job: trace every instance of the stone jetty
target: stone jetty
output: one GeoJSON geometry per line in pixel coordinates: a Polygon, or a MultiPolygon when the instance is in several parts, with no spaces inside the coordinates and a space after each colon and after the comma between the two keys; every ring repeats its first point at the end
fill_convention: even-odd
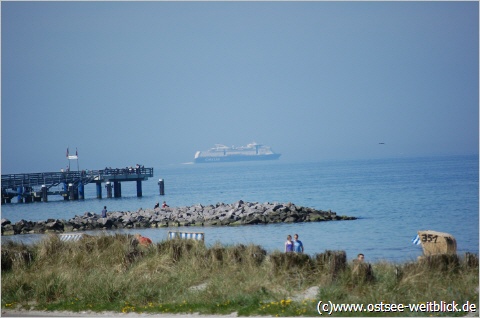
{"type": "Polygon", "coordinates": [[[150,228],[181,226],[229,226],[280,223],[315,222],[341,220],[354,220],[356,217],[340,216],[335,212],[318,210],[307,207],[297,206],[292,203],[253,203],[240,200],[232,204],[218,203],[214,205],[203,205],[199,204],[186,207],[173,207],[150,209],[142,209],[132,212],[108,212],[106,218],[102,218],[100,214],[87,212],[80,216],[76,216],[68,220],[56,219],[50,219],[36,222],[23,220],[13,223],[6,219],[1,219],[1,235],[9,235],[39,233],[57,233],[101,229],[150,228]]]}

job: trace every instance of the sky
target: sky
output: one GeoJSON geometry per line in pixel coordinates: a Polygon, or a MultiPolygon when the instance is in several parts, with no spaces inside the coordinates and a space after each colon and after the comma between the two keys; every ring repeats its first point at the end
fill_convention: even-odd
{"type": "Polygon", "coordinates": [[[133,166],[138,163],[150,167],[191,162],[196,151],[209,149],[218,143],[239,146],[255,141],[270,146],[286,162],[479,154],[479,2],[100,2],[17,2],[1,1],[1,174],[58,171],[67,165],[66,148],[72,153],[77,149],[81,169],[133,166]]]}

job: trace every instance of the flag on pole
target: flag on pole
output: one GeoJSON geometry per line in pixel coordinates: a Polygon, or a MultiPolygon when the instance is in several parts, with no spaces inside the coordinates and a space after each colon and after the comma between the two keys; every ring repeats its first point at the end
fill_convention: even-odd
{"type": "Polygon", "coordinates": [[[66,156],[68,160],[78,160],[78,150],[76,150],[76,154],[74,155],[69,155],[69,149],[67,146],[67,149],[66,156]]]}
{"type": "Polygon", "coordinates": [[[412,240],[412,244],[416,245],[420,245],[421,244],[419,235],[417,234],[412,240]]]}

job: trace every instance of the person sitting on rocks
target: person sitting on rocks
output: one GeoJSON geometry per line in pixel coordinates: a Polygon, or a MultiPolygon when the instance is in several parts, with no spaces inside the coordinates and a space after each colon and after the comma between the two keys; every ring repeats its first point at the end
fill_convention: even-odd
{"type": "Polygon", "coordinates": [[[166,202],[167,201],[163,201],[162,208],[164,208],[169,207],[166,202]]]}
{"type": "Polygon", "coordinates": [[[154,207],[154,209],[160,208],[159,207],[159,202],[157,202],[154,207]]]}

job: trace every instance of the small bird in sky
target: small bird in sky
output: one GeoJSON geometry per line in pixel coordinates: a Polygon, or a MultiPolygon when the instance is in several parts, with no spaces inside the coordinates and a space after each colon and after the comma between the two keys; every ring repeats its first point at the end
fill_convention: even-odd
{"type": "Polygon", "coordinates": [[[386,144],[383,142],[379,142],[379,144],[386,144]]]}

